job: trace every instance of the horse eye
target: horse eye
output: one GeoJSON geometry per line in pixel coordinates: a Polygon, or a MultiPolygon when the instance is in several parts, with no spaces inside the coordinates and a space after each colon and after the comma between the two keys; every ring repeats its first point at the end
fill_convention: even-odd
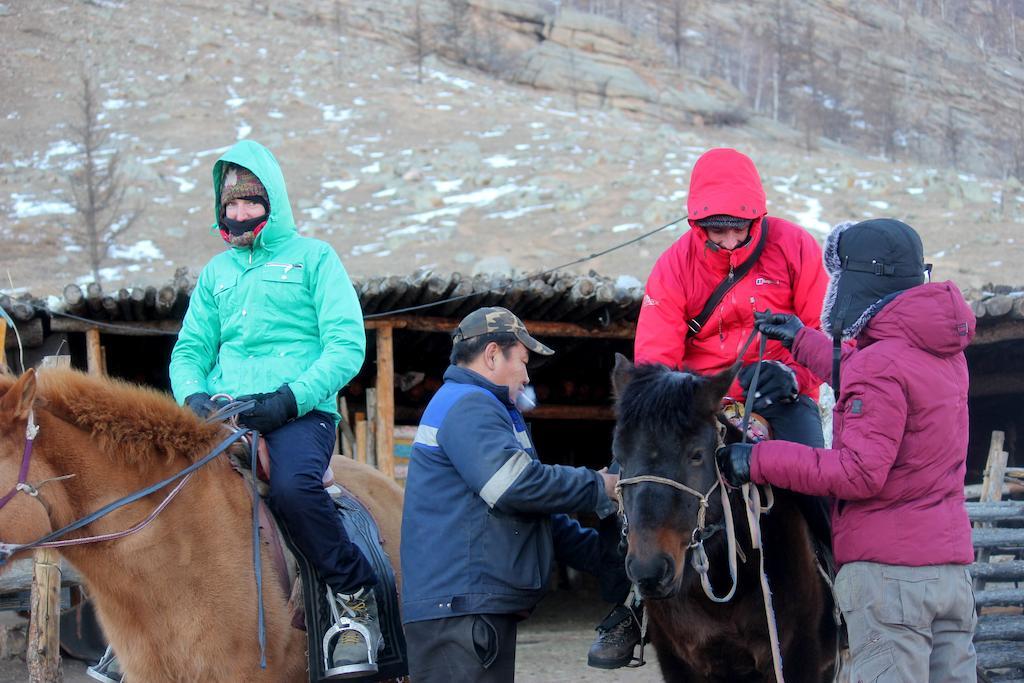
{"type": "Polygon", "coordinates": [[[696,465],[702,464],[704,458],[703,453],[698,451],[690,455],[690,460],[691,464],[696,465]]]}

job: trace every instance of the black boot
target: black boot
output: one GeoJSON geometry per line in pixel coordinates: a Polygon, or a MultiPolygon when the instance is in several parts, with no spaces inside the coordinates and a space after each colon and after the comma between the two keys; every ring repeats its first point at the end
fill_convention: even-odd
{"type": "Polygon", "coordinates": [[[623,605],[617,605],[596,628],[598,635],[588,654],[588,665],[599,669],[614,669],[628,665],[632,660],[635,647],[640,642],[641,636],[640,627],[632,611],[623,605]]]}

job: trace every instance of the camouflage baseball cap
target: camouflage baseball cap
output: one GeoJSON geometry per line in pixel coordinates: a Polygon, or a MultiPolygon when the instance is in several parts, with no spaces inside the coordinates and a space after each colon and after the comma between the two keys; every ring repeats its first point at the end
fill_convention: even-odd
{"type": "Polygon", "coordinates": [[[509,310],[501,307],[485,307],[472,312],[461,321],[453,336],[453,341],[458,342],[485,334],[506,332],[511,333],[529,350],[544,355],[552,355],[554,351],[530,336],[523,322],[509,310]]]}

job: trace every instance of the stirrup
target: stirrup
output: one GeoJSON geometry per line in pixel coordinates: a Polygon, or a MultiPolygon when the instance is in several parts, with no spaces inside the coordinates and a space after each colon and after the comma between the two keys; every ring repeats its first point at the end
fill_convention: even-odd
{"type": "Polygon", "coordinates": [[[108,669],[116,657],[111,646],[108,645],[106,650],[101,658],[97,663],[86,668],[86,672],[89,677],[104,683],[122,683],[124,677],[116,673],[116,678],[108,674],[108,669]]]}
{"type": "Polygon", "coordinates": [[[330,587],[327,591],[328,601],[334,622],[331,627],[327,629],[323,638],[322,646],[324,673],[324,679],[337,679],[352,678],[377,673],[378,667],[375,648],[371,648],[371,638],[368,629],[363,625],[347,617],[340,614],[337,605],[337,598],[330,587]],[[332,641],[344,631],[355,631],[362,636],[367,648],[367,661],[363,663],[357,663],[333,666],[332,658],[333,650],[331,646],[332,641]]]}

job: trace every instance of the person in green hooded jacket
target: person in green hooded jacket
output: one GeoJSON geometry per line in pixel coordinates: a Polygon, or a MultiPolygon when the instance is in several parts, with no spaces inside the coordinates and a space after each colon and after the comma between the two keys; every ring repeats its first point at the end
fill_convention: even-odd
{"type": "Polygon", "coordinates": [[[256,142],[242,140],[230,148],[213,166],[214,209],[220,236],[229,247],[204,266],[191,297],[171,359],[170,378],[175,399],[203,417],[218,407],[209,397],[225,393],[240,401],[253,400],[255,406],[237,416],[240,424],[260,431],[270,452],[270,487],[267,501],[327,585],[338,612],[366,629],[342,631],[333,648],[334,664],[327,675],[340,677],[377,670],[367,651],[377,652],[382,644],[373,590],[377,580],[370,563],[348,537],[321,482],[333,451],[338,418],[337,393],[359,372],[365,356],[365,335],[358,297],[336,252],[326,242],[298,235],[280,166],[270,151],[256,142]]]}

